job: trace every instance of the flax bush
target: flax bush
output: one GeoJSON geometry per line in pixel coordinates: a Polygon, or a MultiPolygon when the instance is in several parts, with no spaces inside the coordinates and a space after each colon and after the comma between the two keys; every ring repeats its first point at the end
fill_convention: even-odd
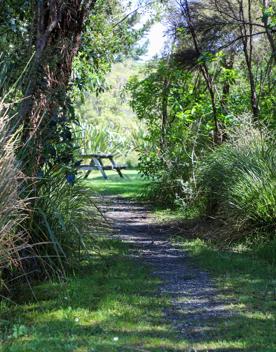
{"type": "Polygon", "coordinates": [[[17,139],[15,135],[10,134],[8,108],[0,102],[0,288],[9,287],[9,281],[15,284],[26,277],[29,281],[33,278],[43,278],[58,275],[63,277],[70,268],[82,257],[87,247],[87,253],[91,247],[92,235],[103,229],[103,220],[100,213],[92,200],[94,193],[78,178],[72,182],[68,182],[63,170],[52,171],[31,180],[27,180],[16,157],[17,139]],[[35,187],[36,191],[35,197],[30,198],[28,189],[30,184],[35,187]],[[18,276],[19,280],[15,280],[18,276]]]}
{"type": "Polygon", "coordinates": [[[7,114],[8,109],[3,102],[0,102],[0,289],[3,285],[3,281],[1,279],[3,271],[6,270],[12,271],[21,266],[21,256],[22,250],[28,246],[27,236],[26,232],[23,228],[23,222],[27,215],[27,200],[20,197],[21,190],[22,188],[23,176],[19,169],[15,156],[16,137],[9,134],[9,123],[7,114]]]}
{"type": "Polygon", "coordinates": [[[37,252],[43,268],[43,273],[51,276],[54,274],[64,276],[67,270],[73,267],[77,260],[83,257],[84,251],[88,252],[93,244],[93,235],[100,232],[104,226],[104,221],[93,199],[94,193],[89,187],[84,184],[80,178],[77,178],[74,183],[68,182],[62,171],[57,171],[46,174],[37,180],[38,186],[37,196],[34,202],[32,214],[28,222],[29,226],[29,231],[32,235],[32,242],[36,244],[37,252]]]}
{"type": "Polygon", "coordinates": [[[272,137],[267,131],[258,129],[252,125],[252,123],[248,122],[241,125],[229,133],[229,140],[223,145],[217,148],[200,164],[199,171],[199,187],[201,191],[201,195],[205,198],[207,206],[207,212],[210,214],[219,214],[230,220],[234,223],[236,228],[240,230],[248,228],[265,231],[273,236],[276,228],[276,148],[272,137]]]}

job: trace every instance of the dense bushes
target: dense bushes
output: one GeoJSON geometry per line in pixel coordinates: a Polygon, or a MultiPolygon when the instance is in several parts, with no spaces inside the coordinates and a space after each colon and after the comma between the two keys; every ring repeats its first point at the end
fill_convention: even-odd
{"type": "Polygon", "coordinates": [[[194,176],[193,171],[198,155],[204,153],[210,142],[210,135],[212,127],[210,105],[203,94],[196,94],[192,87],[196,83],[190,73],[169,65],[167,59],[149,64],[144,71],[145,78],[134,76],[127,85],[131,95],[131,105],[137,114],[138,118],[144,121],[147,131],[142,142],[138,144],[139,162],[139,168],[142,174],[151,180],[147,193],[153,200],[170,206],[174,205],[176,199],[187,202],[190,198],[189,191],[191,186],[187,183],[194,176]],[[183,200],[186,194],[188,199],[183,200]]]}
{"type": "MultiPolygon", "coordinates": [[[[148,134],[146,147],[140,147],[140,171],[152,181],[149,185],[148,195],[166,206],[179,205],[185,213],[207,215],[211,218],[220,219],[220,224],[227,224],[229,237],[232,242],[248,233],[265,233],[268,238],[275,229],[276,202],[275,179],[275,148],[270,134],[275,133],[275,78],[273,31],[275,22],[275,9],[269,0],[261,8],[257,2],[250,2],[250,6],[240,2],[239,6],[218,1],[212,2],[190,1],[182,1],[168,5],[166,18],[169,27],[167,33],[171,38],[172,45],[167,47],[161,58],[151,61],[142,72],[143,76],[133,76],[128,85],[131,95],[131,105],[138,117],[146,123],[148,134]],[[252,114],[252,123],[248,123],[248,113],[252,114]],[[263,26],[267,32],[259,32],[258,28],[263,26]]],[[[220,230],[222,240],[223,234],[220,230]]]]}
{"type": "MultiPolygon", "coordinates": [[[[256,127],[249,115],[244,115],[239,119],[234,121],[232,126],[226,129],[227,140],[220,145],[213,145],[206,143],[206,137],[198,135],[194,145],[190,143],[192,133],[181,142],[170,145],[166,153],[158,155],[151,150],[151,152],[145,152],[145,145],[140,161],[140,171],[153,180],[147,186],[146,195],[151,199],[158,202],[167,207],[180,207],[187,216],[199,215],[205,217],[218,219],[227,226],[222,230],[220,227],[220,238],[228,242],[250,237],[253,238],[262,236],[262,243],[275,237],[276,229],[276,150],[272,133],[264,127],[256,127]],[[191,159],[194,154],[195,160],[191,159]]],[[[154,146],[146,145],[149,150],[154,146]]],[[[191,125],[189,131],[193,131],[191,125]]]]}
{"type": "MultiPolygon", "coordinates": [[[[274,237],[276,228],[276,150],[271,133],[264,129],[256,128],[247,116],[243,116],[235,128],[227,129],[227,141],[221,145],[207,149],[198,156],[193,165],[187,156],[185,161],[184,144],[183,153],[171,160],[170,166],[160,165],[159,172],[156,172],[152,182],[148,184],[147,196],[152,199],[166,206],[178,206],[186,213],[200,214],[201,216],[221,219],[227,226],[227,236],[230,240],[243,238],[250,234],[264,234],[268,240],[274,237]],[[180,157],[182,154],[182,163],[180,157]]],[[[160,164],[160,159],[156,159],[160,164]]]]}
{"type": "MultiPolygon", "coordinates": [[[[238,11],[234,6],[231,21],[236,18],[236,26],[230,28],[228,19],[223,27],[217,19],[228,15],[224,8],[217,3],[214,7],[208,2],[208,10],[198,2],[191,4],[187,0],[176,5],[174,9],[175,19],[168,18],[174,43],[169,51],[160,58],[149,63],[142,72],[143,76],[133,76],[128,85],[131,95],[131,105],[140,120],[145,122],[147,129],[146,144],[139,147],[139,164],[140,172],[151,180],[147,193],[152,200],[160,202],[165,207],[179,206],[185,216],[200,216],[217,227],[222,243],[235,241],[247,237],[269,238],[274,237],[276,218],[276,152],[272,136],[275,131],[273,77],[273,56],[268,48],[268,38],[254,41],[250,35],[244,37],[244,33],[249,32],[262,19],[259,6],[256,4],[246,11],[242,3],[238,11]],[[249,17],[240,34],[241,26],[240,11],[247,12],[249,17]],[[260,50],[265,54],[261,57],[260,50]]],[[[267,17],[275,18],[275,11],[271,6],[269,15],[262,9],[267,17]]]]}
{"type": "Polygon", "coordinates": [[[229,140],[223,145],[217,148],[206,158],[199,164],[198,176],[199,176],[198,186],[205,201],[207,206],[207,213],[212,214],[218,214],[231,220],[231,223],[240,230],[248,228],[265,230],[269,235],[276,227],[276,149],[272,139],[268,132],[259,130],[250,125],[242,125],[229,135],[229,140]]]}

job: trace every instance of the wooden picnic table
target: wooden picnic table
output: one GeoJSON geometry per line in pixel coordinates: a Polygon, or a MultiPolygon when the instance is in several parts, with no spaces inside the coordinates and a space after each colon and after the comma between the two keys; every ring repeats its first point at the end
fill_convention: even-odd
{"type": "Polygon", "coordinates": [[[84,159],[90,159],[90,163],[85,165],[80,164],[79,169],[82,170],[87,171],[84,178],[88,177],[92,170],[96,170],[100,171],[104,179],[108,178],[105,172],[107,170],[116,170],[120,177],[123,178],[123,175],[121,171],[122,169],[126,169],[126,165],[118,165],[114,160],[114,155],[112,154],[95,153],[91,154],[83,154],[80,156],[84,159]],[[103,160],[105,159],[109,160],[110,164],[111,165],[104,165],[103,160]]]}

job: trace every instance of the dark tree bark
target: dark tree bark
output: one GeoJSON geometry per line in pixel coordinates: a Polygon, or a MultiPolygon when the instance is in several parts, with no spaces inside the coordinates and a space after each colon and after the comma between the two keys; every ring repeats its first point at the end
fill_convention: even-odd
{"type": "Polygon", "coordinates": [[[71,76],[72,68],[72,62],[80,47],[81,39],[81,35],[84,28],[85,21],[89,13],[95,6],[96,0],[69,0],[65,1],[59,0],[36,0],[34,7],[34,25],[33,42],[35,45],[35,55],[28,76],[28,83],[25,88],[24,97],[20,110],[20,120],[23,124],[23,130],[22,141],[24,153],[28,158],[23,158],[24,170],[29,176],[34,176],[37,170],[43,163],[43,146],[47,140],[51,140],[51,130],[49,127],[49,122],[60,110],[65,108],[66,96],[71,76]]]}
{"type": "Polygon", "coordinates": [[[240,20],[241,24],[240,29],[242,36],[242,42],[244,55],[247,68],[248,76],[250,87],[250,94],[251,108],[254,120],[258,123],[259,117],[259,113],[260,113],[258,104],[258,100],[255,81],[252,62],[253,56],[253,27],[251,15],[252,11],[252,7],[251,0],[247,0],[248,21],[246,20],[245,13],[245,6],[243,0],[239,0],[239,8],[240,20]]]}

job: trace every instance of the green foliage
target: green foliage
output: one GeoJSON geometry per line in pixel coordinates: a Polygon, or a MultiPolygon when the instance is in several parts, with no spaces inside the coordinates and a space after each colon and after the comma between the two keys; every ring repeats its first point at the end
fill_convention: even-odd
{"type": "Polygon", "coordinates": [[[85,100],[76,110],[80,125],[75,128],[79,144],[83,152],[88,153],[98,152],[107,153],[113,153],[119,161],[133,163],[137,163],[137,159],[135,151],[138,140],[142,140],[140,134],[143,130],[143,123],[139,122],[129,106],[129,98],[127,94],[123,89],[131,73],[135,72],[139,68],[139,64],[129,60],[122,63],[117,63],[112,66],[112,71],[107,75],[106,80],[109,86],[105,91],[98,95],[92,94],[87,94],[85,100]]]}
{"type": "Polygon", "coordinates": [[[206,7],[199,2],[182,2],[175,4],[169,3],[167,16],[174,39],[170,52],[158,60],[154,60],[146,66],[141,76],[133,76],[128,85],[131,95],[131,105],[139,118],[146,123],[147,131],[144,140],[139,146],[139,170],[151,180],[148,187],[148,196],[166,206],[180,206],[184,214],[191,213],[190,208],[197,213],[213,215],[232,225],[238,234],[228,236],[233,240],[249,232],[263,234],[270,238],[274,236],[276,215],[275,188],[275,149],[271,140],[275,133],[275,76],[273,33],[270,26],[274,13],[268,2],[263,9],[263,20],[258,2],[250,2],[251,8],[242,3],[240,10],[245,14],[242,33],[239,13],[236,7],[224,2],[208,3],[206,7]],[[250,128],[246,124],[246,117],[251,109],[255,119],[250,128]],[[237,116],[241,116],[240,127],[233,133],[233,129],[237,129],[237,116]],[[243,35],[250,32],[250,26],[255,40],[243,35]],[[259,27],[265,28],[267,32],[258,32],[259,27]]]}
{"type": "Polygon", "coordinates": [[[3,92],[3,87],[5,90],[16,82],[18,78],[22,73],[27,64],[28,61],[32,55],[33,49],[30,43],[30,36],[32,15],[32,10],[31,1],[21,0],[16,1],[12,0],[0,1],[0,31],[1,73],[5,75],[5,80],[1,82],[1,96],[3,92]],[[1,65],[4,61],[5,65],[1,65]]]}
{"type": "Polygon", "coordinates": [[[238,228],[242,229],[248,227],[257,230],[267,231],[268,236],[272,236],[275,230],[276,208],[276,149],[268,132],[263,131],[261,132],[249,124],[243,124],[234,130],[225,144],[216,149],[206,158],[199,165],[199,170],[198,186],[206,199],[208,212],[213,214],[218,212],[225,216],[238,228]]]}
{"type": "Polygon", "coordinates": [[[190,197],[189,189],[185,186],[187,181],[193,177],[193,169],[198,153],[202,153],[209,140],[210,132],[212,128],[212,122],[210,114],[210,102],[206,100],[204,94],[195,94],[194,87],[194,80],[191,74],[178,68],[168,66],[168,62],[162,61],[150,64],[144,71],[145,77],[141,79],[137,76],[133,77],[128,84],[128,88],[131,94],[131,104],[139,119],[145,122],[147,131],[142,142],[138,145],[139,159],[139,168],[141,172],[152,180],[148,190],[149,197],[159,201],[172,204],[181,196],[190,197]],[[164,107],[166,111],[164,117],[164,107]]]}
{"type": "Polygon", "coordinates": [[[121,2],[116,0],[111,2],[112,3],[101,0],[96,2],[95,7],[86,23],[86,29],[82,36],[81,47],[79,52],[74,61],[74,82],[75,90],[74,95],[77,102],[80,98],[84,99],[83,93],[87,91],[99,93],[103,92],[109,85],[106,81],[106,75],[111,69],[113,63],[123,61],[127,58],[137,58],[143,54],[143,50],[139,46],[139,41],[148,29],[151,21],[145,23],[139,30],[136,25],[139,19],[139,11],[127,16],[124,21],[120,21],[126,16],[127,9],[121,2]]]}
{"type": "Polygon", "coordinates": [[[32,242],[36,245],[39,261],[41,257],[43,266],[48,274],[63,272],[69,264],[72,268],[75,259],[79,259],[86,247],[91,245],[94,233],[100,231],[103,225],[103,221],[92,198],[94,194],[92,190],[84,185],[81,180],[77,178],[73,184],[68,183],[62,171],[57,171],[53,173],[44,175],[44,177],[37,181],[38,185],[38,190],[37,197],[32,206],[33,211],[28,222],[29,226],[29,232],[32,233],[32,242]]]}

